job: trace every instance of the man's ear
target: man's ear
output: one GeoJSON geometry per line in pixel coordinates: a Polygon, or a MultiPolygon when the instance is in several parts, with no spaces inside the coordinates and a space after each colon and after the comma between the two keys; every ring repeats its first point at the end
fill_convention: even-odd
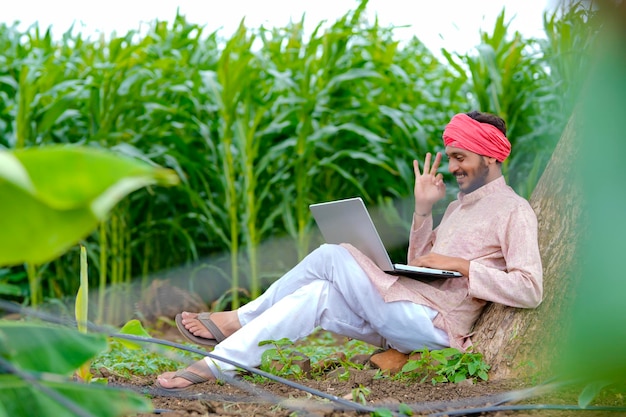
{"type": "Polygon", "coordinates": [[[487,165],[494,165],[497,163],[497,159],[494,157],[483,156],[484,160],[487,165]]]}

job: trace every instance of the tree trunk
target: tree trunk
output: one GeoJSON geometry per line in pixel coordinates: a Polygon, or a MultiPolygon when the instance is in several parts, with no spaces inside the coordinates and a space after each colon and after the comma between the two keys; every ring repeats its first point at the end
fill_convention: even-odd
{"type": "Polygon", "coordinates": [[[546,168],[531,197],[530,202],[538,217],[538,236],[544,272],[544,300],[537,309],[518,309],[496,304],[489,305],[475,325],[475,334],[472,338],[475,351],[482,353],[486,362],[491,365],[490,378],[497,379],[523,377],[545,373],[553,360],[556,343],[563,334],[564,325],[558,321],[566,315],[571,285],[580,275],[574,266],[577,240],[579,232],[578,224],[581,216],[581,193],[572,177],[577,170],[572,165],[577,141],[576,128],[571,118],[546,168]]]}

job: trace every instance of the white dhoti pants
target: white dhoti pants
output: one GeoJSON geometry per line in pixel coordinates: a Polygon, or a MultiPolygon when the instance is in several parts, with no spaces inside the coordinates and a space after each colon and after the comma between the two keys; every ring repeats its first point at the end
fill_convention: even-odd
{"type": "MultiPolygon", "coordinates": [[[[238,315],[242,328],[217,345],[213,351],[215,355],[226,358],[246,366],[259,366],[264,351],[274,346],[270,344],[258,347],[258,342],[286,338],[295,341],[309,335],[318,327],[337,334],[356,339],[381,347],[390,347],[405,353],[425,347],[432,350],[449,347],[449,339],[444,331],[433,326],[432,320],[438,313],[431,308],[407,301],[385,302],[371,281],[349,252],[343,246],[324,244],[310,254],[297,265],[269,287],[264,294],[238,309],[238,315]]],[[[223,372],[231,374],[237,367],[206,357],[206,361],[215,376],[223,372]]]]}

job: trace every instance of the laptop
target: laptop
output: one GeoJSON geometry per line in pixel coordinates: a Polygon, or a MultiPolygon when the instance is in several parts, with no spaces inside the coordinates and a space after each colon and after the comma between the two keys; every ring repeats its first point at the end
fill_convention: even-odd
{"type": "Polygon", "coordinates": [[[429,281],[444,278],[453,278],[463,276],[459,272],[393,263],[386,249],[363,201],[360,197],[313,204],[309,206],[312,214],[326,242],[335,244],[348,243],[354,246],[378,265],[380,269],[388,273],[425,281],[429,281]]]}

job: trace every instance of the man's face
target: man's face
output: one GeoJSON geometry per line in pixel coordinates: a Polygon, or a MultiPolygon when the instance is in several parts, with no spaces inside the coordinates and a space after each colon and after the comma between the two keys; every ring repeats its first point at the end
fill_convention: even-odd
{"type": "Polygon", "coordinates": [[[491,181],[489,168],[485,160],[485,157],[463,149],[449,146],[445,149],[449,162],[449,172],[456,178],[460,191],[467,194],[472,192],[491,181]]]}

